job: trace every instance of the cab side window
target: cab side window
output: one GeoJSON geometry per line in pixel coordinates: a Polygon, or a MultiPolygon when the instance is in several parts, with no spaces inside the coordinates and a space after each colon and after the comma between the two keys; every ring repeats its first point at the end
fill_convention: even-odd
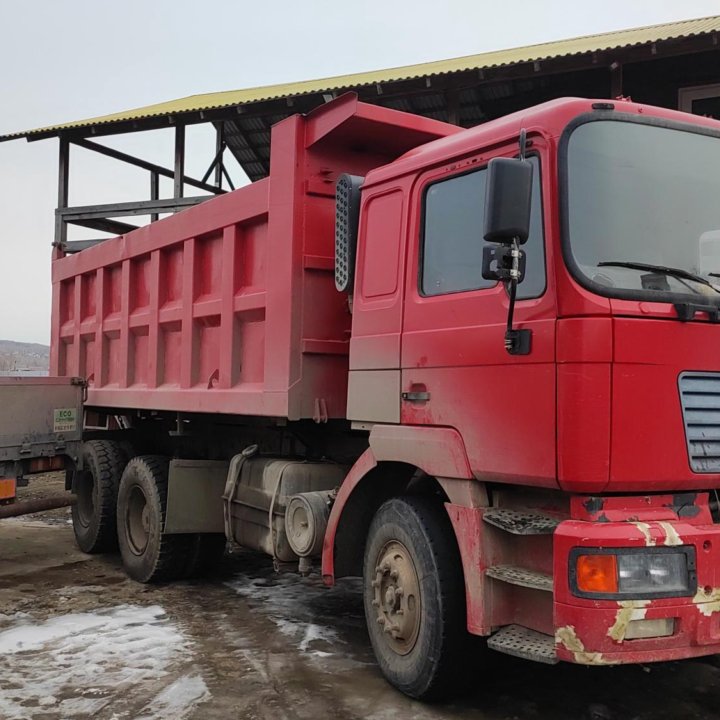
{"type": "MultiPolygon", "coordinates": [[[[493,287],[497,282],[483,279],[481,274],[483,247],[488,244],[483,239],[485,189],[487,180],[487,169],[482,169],[431,184],[425,191],[423,207],[423,228],[420,287],[422,295],[433,296],[493,287]]],[[[518,299],[536,298],[543,294],[546,285],[539,160],[535,155],[528,159],[533,165],[532,213],[529,237],[523,248],[527,256],[525,280],[518,286],[518,299]]]]}

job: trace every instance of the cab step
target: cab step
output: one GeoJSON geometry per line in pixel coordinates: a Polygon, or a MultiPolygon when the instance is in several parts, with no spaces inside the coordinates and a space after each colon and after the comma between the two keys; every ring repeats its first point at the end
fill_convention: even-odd
{"type": "Polygon", "coordinates": [[[517,625],[509,625],[502,628],[488,639],[487,644],[492,649],[513,656],[547,664],[556,664],[558,660],[556,654],[554,637],[517,625]]]}
{"type": "Polygon", "coordinates": [[[486,510],[483,515],[483,520],[487,523],[515,535],[537,535],[552,534],[561,521],[557,519],[540,513],[502,508],[491,508],[486,510]]]}
{"type": "Polygon", "coordinates": [[[498,565],[489,567],[485,571],[487,576],[507,583],[520,586],[549,592],[553,592],[553,580],[551,575],[516,566],[508,565],[498,565]]]}

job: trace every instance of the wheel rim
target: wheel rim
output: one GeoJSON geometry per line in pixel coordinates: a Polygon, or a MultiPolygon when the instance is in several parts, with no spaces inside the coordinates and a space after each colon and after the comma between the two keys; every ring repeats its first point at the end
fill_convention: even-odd
{"type": "Polygon", "coordinates": [[[150,508],[142,488],[136,485],[132,487],[129,495],[127,512],[126,517],[126,529],[130,548],[134,554],[140,555],[146,550],[150,535],[150,508]]]}
{"type": "Polygon", "coordinates": [[[421,610],[421,602],[419,578],[410,554],[406,547],[398,541],[390,541],[383,547],[378,555],[375,570],[375,575],[372,581],[373,595],[372,605],[376,612],[376,619],[386,643],[396,654],[405,655],[412,650],[416,643],[420,628],[421,610]]]}
{"type": "Polygon", "coordinates": [[[79,483],[76,494],[76,502],[77,516],[81,524],[85,529],[89,526],[95,513],[95,480],[93,474],[88,471],[83,471],[80,475],[79,483]]]}

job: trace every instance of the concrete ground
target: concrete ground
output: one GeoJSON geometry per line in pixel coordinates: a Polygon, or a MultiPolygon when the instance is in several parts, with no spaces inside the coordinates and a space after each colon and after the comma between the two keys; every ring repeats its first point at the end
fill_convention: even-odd
{"type": "MultiPolygon", "coordinates": [[[[430,706],[410,701],[387,685],[375,667],[364,627],[358,581],[343,582],[333,589],[324,588],[318,577],[276,576],[267,559],[235,551],[228,556],[219,575],[208,581],[183,582],[166,586],[143,586],[126,579],[117,556],[85,556],[75,548],[67,508],[36,516],[0,521],[0,719],[60,720],[91,717],[97,720],[149,719],[154,720],[263,720],[428,718],[594,720],[720,718],[720,661],[713,659],[637,667],[587,668],[567,665],[543,666],[492,653],[466,660],[476,664],[477,681],[469,695],[450,704],[430,706]]],[[[46,479],[20,491],[26,497],[58,489],[56,481],[46,479]]]]}

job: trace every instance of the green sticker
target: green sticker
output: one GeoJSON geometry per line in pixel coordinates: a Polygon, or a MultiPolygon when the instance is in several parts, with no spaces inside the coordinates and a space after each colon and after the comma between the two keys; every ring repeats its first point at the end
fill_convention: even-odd
{"type": "Polygon", "coordinates": [[[54,418],[53,433],[74,432],[77,428],[77,410],[73,408],[54,409],[54,418]]]}

